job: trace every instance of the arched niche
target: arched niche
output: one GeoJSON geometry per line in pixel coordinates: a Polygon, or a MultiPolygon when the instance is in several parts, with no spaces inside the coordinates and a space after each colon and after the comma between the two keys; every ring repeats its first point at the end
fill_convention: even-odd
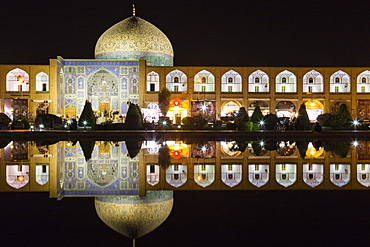
{"type": "Polygon", "coordinates": [[[237,72],[233,70],[230,70],[226,72],[226,73],[222,75],[221,80],[221,92],[224,93],[238,93],[242,92],[242,79],[241,75],[237,72]]]}
{"type": "Polygon", "coordinates": [[[181,163],[183,164],[174,164],[169,167],[166,171],[166,182],[173,187],[178,188],[185,184],[187,181],[188,176],[188,172],[186,163],[181,163]]]}
{"type": "Polygon", "coordinates": [[[6,76],[6,91],[20,92],[25,91],[29,91],[29,76],[27,72],[19,68],[17,68],[8,72],[6,76]]]}
{"type": "Polygon", "coordinates": [[[269,165],[267,164],[249,164],[248,167],[248,174],[249,174],[248,178],[250,183],[259,188],[260,187],[264,186],[269,180],[269,165]]]}
{"type": "Polygon", "coordinates": [[[36,182],[41,185],[45,185],[49,180],[49,165],[47,164],[37,164],[36,167],[36,182]]]}
{"type": "Polygon", "coordinates": [[[221,148],[221,152],[227,157],[236,157],[241,155],[241,151],[237,150],[235,150],[233,149],[237,146],[237,142],[235,141],[221,141],[220,144],[221,148]]]}
{"type": "Polygon", "coordinates": [[[370,185],[370,164],[357,164],[357,181],[362,185],[366,187],[369,187],[370,185]]]}
{"type": "Polygon", "coordinates": [[[276,172],[276,181],[281,185],[284,187],[288,187],[292,185],[296,182],[297,176],[297,165],[295,164],[276,164],[276,168],[275,166],[276,172]]]}
{"type": "Polygon", "coordinates": [[[255,100],[251,102],[248,107],[248,115],[251,117],[257,105],[258,106],[259,106],[263,115],[266,115],[270,113],[269,106],[267,102],[262,100],[255,100]]]}
{"type": "Polygon", "coordinates": [[[194,76],[194,92],[200,92],[205,93],[209,92],[211,93],[215,92],[215,79],[214,75],[210,72],[206,70],[203,70],[199,72],[194,76]]]}
{"type": "Polygon", "coordinates": [[[313,188],[316,187],[322,183],[324,179],[324,168],[323,164],[303,164],[303,181],[309,186],[313,188]]]}
{"type": "Polygon", "coordinates": [[[351,81],[350,80],[350,76],[345,72],[341,70],[339,70],[331,75],[330,78],[330,93],[349,93],[350,91],[350,85],[351,81]]]}
{"type": "Polygon", "coordinates": [[[277,154],[281,156],[290,156],[294,154],[297,148],[296,144],[295,142],[287,141],[280,141],[276,150],[277,154]]]}
{"type": "Polygon", "coordinates": [[[318,72],[314,70],[312,70],[308,72],[303,76],[303,92],[306,93],[320,93],[324,92],[324,78],[321,73],[318,72]]]}
{"type": "Polygon", "coordinates": [[[6,180],[7,184],[13,188],[18,189],[22,188],[23,187],[28,184],[29,180],[29,165],[23,165],[19,164],[21,165],[7,165],[6,168],[6,180]]]}
{"type": "MultiPolygon", "coordinates": [[[[88,79],[88,99],[92,104],[93,110],[97,110],[101,113],[107,112],[108,113],[112,110],[118,110],[112,108],[113,104],[114,97],[119,103],[119,81],[117,77],[112,73],[104,69],[102,69],[92,74],[88,79]]],[[[137,85],[137,81],[132,84],[137,85]]]]}
{"type": "Polygon", "coordinates": [[[158,92],[159,90],[159,74],[157,73],[158,72],[152,71],[151,72],[147,74],[147,82],[146,91],[149,92],[158,92]]]}
{"type": "Polygon", "coordinates": [[[146,175],[146,179],[148,184],[152,186],[154,186],[159,183],[160,170],[158,165],[154,164],[147,164],[146,175]]]}
{"type": "Polygon", "coordinates": [[[310,121],[315,121],[319,115],[323,114],[324,109],[324,105],[318,100],[309,100],[305,102],[305,104],[306,110],[310,121]]]}
{"type": "Polygon", "coordinates": [[[357,93],[369,93],[370,91],[370,71],[368,70],[366,70],[358,75],[357,80],[357,93]]]}
{"type": "Polygon", "coordinates": [[[250,75],[248,81],[248,92],[253,93],[265,93],[269,92],[269,79],[268,75],[264,72],[260,70],[257,70],[250,75]]]}
{"type": "Polygon", "coordinates": [[[177,69],[175,69],[166,75],[166,88],[172,92],[187,92],[187,78],[186,74],[181,71],[177,69]]]}
{"type": "Polygon", "coordinates": [[[276,76],[276,93],[296,93],[297,91],[297,80],[295,74],[287,70],[285,70],[281,72],[276,76]]]}
{"type": "Polygon", "coordinates": [[[221,179],[224,184],[232,188],[239,184],[242,180],[242,165],[240,164],[222,164],[221,167],[221,179]]]}
{"type": "Polygon", "coordinates": [[[350,180],[350,164],[330,164],[330,181],[335,185],[339,187],[342,187],[347,184],[350,180]]]}
{"type": "Polygon", "coordinates": [[[41,72],[36,75],[36,91],[39,92],[45,92],[49,91],[49,76],[45,72],[41,72]]]}
{"type": "Polygon", "coordinates": [[[277,104],[276,109],[276,113],[277,117],[290,117],[290,118],[295,116],[296,112],[296,107],[293,102],[289,101],[281,101],[277,104]]]}
{"type": "Polygon", "coordinates": [[[209,186],[214,182],[215,178],[215,165],[209,164],[197,164],[199,165],[194,165],[194,181],[200,186],[204,188],[209,186]]]}
{"type": "Polygon", "coordinates": [[[233,117],[237,115],[241,106],[243,105],[236,100],[231,100],[224,102],[221,106],[221,112],[220,116],[223,117],[233,117]]]}

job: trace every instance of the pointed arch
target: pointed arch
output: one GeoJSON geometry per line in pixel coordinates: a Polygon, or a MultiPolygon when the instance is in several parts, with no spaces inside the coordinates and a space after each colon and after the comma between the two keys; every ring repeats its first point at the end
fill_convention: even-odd
{"type": "Polygon", "coordinates": [[[290,71],[286,70],[285,70],[281,72],[276,76],[276,93],[296,93],[297,91],[297,79],[295,74],[290,71]]]}
{"type": "Polygon", "coordinates": [[[370,91],[370,71],[368,70],[366,70],[358,75],[357,80],[357,93],[369,93],[370,91]]]}
{"type": "Polygon", "coordinates": [[[223,183],[232,188],[239,184],[241,184],[240,183],[242,179],[242,165],[240,164],[222,164],[221,167],[221,179],[223,183]]]}
{"type": "Polygon", "coordinates": [[[248,92],[260,92],[264,93],[265,92],[269,92],[269,78],[267,74],[263,71],[259,70],[257,70],[250,75],[248,81],[248,92]]]}
{"type": "Polygon", "coordinates": [[[341,70],[339,70],[331,75],[330,78],[330,93],[349,93],[350,91],[350,76],[345,72],[341,70]]]}
{"type": "Polygon", "coordinates": [[[176,69],[167,74],[166,77],[166,88],[172,92],[187,92],[187,75],[180,70],[176,69]]]}
{"type": "Polygon", "coordinates": [[[147,74],[147,84],[146,88],[147,92],[158,92],[159,90],[159,74],[157,72],[153,71],[152,71],[147,74]]]}
{"type": "Polygon", "coordinates": [[[303,92],[306,93],[322,93],[324,90],[324,78],[321,73],[320,73],[315,70],[312,70],[308,72],[303,76],[303,92]]]}
{"type": "Polygon", "coordinates": [[[41,72],[36,75],[36,91],[39,92],[45,92],[49,91],[49,77],[45,72],[41,72]]]}
{"type": "Polygon", "coordinates": [[[27,72],[19,68],[15,68],[7,73],[6,78],[6,91],[20,92],[29,91],[29,76],[27,72]]]}
{"type": "Polygon", "coordinates": [[[226,72],[226,73],[222,75],[221,80],[221,92],[224,93],[238,93],[242,92],[242,79],[241,75],[237,72],[233,70],[230,70],[226,72]]]}
{"type": "Polygon", "coordinates": [[[248,174],[249,174],[248,178],[250,183],[259,188],[260,187],[264,186],[269,180],[269,165],[267,164],[249,164],[248,167],[248,174]]]}
{"type": "Polygon", "coordinates": [[[194,92],[204,92],[202,93],[211,92],[215,92],[215,79],[214,75],[210,72],[206,70],[203,70],[199,72],[194,76],[194,92]]]}

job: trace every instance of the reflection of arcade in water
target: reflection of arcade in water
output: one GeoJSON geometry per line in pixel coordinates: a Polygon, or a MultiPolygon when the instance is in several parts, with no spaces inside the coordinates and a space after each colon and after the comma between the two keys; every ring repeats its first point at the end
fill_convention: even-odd
{"type": "Polygon", "coordinates": [[[304,190],[367,189],[370,185],[370,144],[366,142],[293,141],[253,142],[248,141],[240,142],[231,141],[227,142],[201,141],[197,143],[185,143],[181,141],[170,141],[158,143],[153,141],[141,142],[137,141],[117,142],[88,141],[51,143],[43,142],[16,141],[0,142],[0,191],[48,191],[50,196],[60,199],[64,197],[95,197],[95,209],[101,220],[114,230],[128,237],[136,239],[152,231],[165,221],[171,212],[173,204],[173,190],[304,190]]]}

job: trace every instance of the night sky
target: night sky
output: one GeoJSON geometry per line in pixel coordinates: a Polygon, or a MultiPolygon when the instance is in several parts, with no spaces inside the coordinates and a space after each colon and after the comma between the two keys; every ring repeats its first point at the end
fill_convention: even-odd
{"type": "MultiPolygon", "coordinates": [[[[30,1],[2,0],[0,4],[0,64],[48,64],[48,59],[57,57],[87,59],[94,58],[94,49],[96,41],[103,32],[116,23],[132,15],[132,2],[136,4],[136,14],[161,29],[171,41],[175,52],[175,65],[238,66],[370,66],[368,58],[370,53],[370,5],[368,1],[232,1],[172,1],[168,0],[148,1],[101,0],[91,1],[30,1]]],[[[341,246],[359,245],[365,246],[370,232],[370,195],[368,191],[291,191],[175,192],[175,202],[173,210],[167,221],[158,229],[137,241],[137,246],[341,246]]],[[[47,193],[1,193],[0,198],[0,246],[22,245],[31,246],[129,246],[131,241],[105,226],[96,215],[92,198],[65,198],[60,201],[49,199],[47,193]]]]}

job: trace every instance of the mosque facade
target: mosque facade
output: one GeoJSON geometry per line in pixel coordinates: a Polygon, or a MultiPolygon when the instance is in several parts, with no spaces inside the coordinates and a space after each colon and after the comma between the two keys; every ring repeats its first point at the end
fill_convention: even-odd
{"type": "Polygon", "coordinates": [[[93,109],[102,123],[113,111],[125,116],[129,102],[140,104],[146,122],[156,122],[161,115],[158,105],[157,94],[165,86],[172,92],[171,107],[167,115],[174,123],[180,124],[183,117],[205,115],[211,121],[218,119],[226,120],[236,114],[242,105],[251,114],[258,104],[264,114],[273,113],[281,117],[295,117],[301,103],[305,103],[310,120],[314,121],[319,114],[334,112],[341,103],[346,104],[353,117],[361,121],[368,121],[370,117],[370,68],[364,67],[221,67],[193,66],[173,66],[174,54],[171,43],[164,33],[147,21],[136,16],[134,11],[132,16],[114,25],[101,35],[96,44],[95,51],[95,59],[66,59],[59,57],[50,60],[49,65],[0,65],[0,110],[14,120],[25,115],[31,122],[38,113],[49,113],[61,116],[80,116],[86,100],[91,101],[93,109]]]}

